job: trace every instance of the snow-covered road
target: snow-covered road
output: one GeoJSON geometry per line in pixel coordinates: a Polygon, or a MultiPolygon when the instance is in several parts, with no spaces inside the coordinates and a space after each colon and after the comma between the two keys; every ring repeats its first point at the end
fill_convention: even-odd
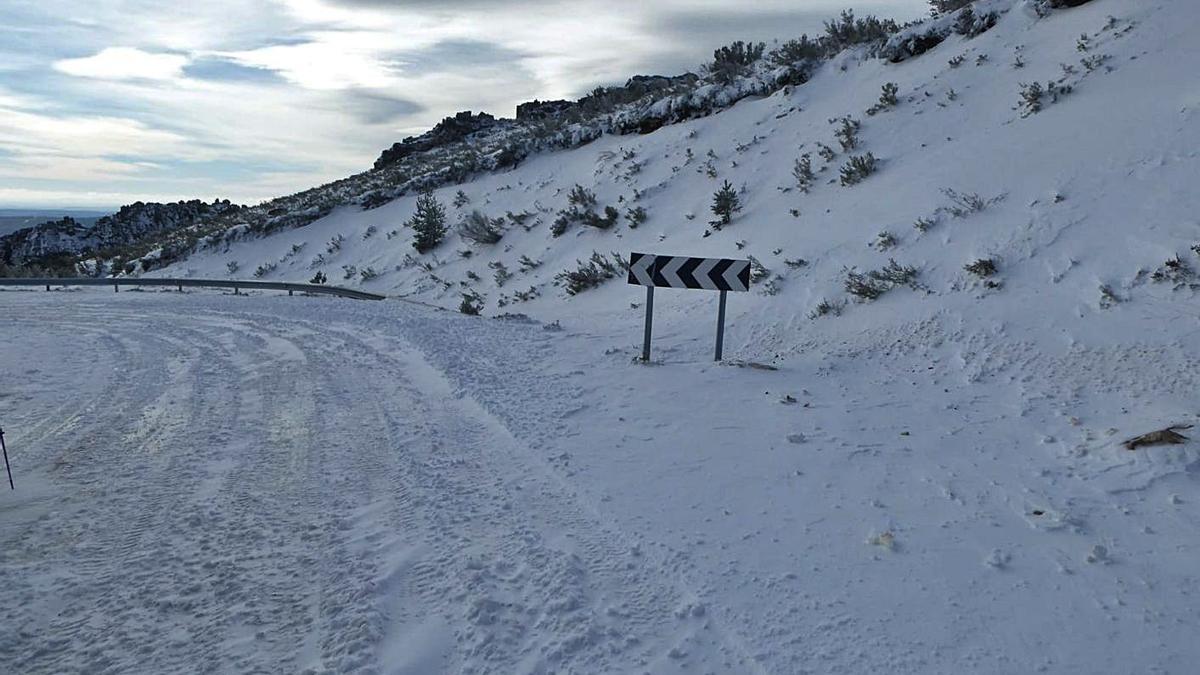
{"type": "MultiPolygon", "coordinates": [[[[23,300],[4,333],[5,424],[15,456],[21,491],[3,500],[0,659],[21,673],[74,671],[353,672],[506,672],[568,666],[599,673],[667,657],[661,647],[698,629],[703,619],[674,615],[689,597],[677,580],[637,563],[635,547],[567,492],[556,473],[470,398],[459,394],[400,334],[374,334],[365,327],[302,319],[272,298],[219,308],[213,298],[96,302],[96,296],[69,305],[8,293],[23,300]]],[[[711,647],[730,663],[742,657],[736,642],[717,638],[711,647]]],[[[334,302],[307,299],[306,311],[345,309],[334,302]]]]}
{"type": "MultiPolygon", "coordinates": [[[[706,341],[663,323],[656,367],[636,366],[636,318],[590,328],[468,317],[399,302],[359,303],[317,298],[81,291],[0,293],[0,421],[7,433],[19,490],[0,494],[0,672],[729,672],[1184,672],[1196,655],[1200,458],[1193,444],[1129,453],[1118,440],[1159,420],[1195,417],[1197,362],[1190,335],[1153,342],[1054,346],[956,330],[951,320],[921,321],[831,345],[806,344],[782,355],[778,372],[711,365],[706,341]]],[[[733,326],[736,347],[767,351],[752,322],[733,326]]]]}

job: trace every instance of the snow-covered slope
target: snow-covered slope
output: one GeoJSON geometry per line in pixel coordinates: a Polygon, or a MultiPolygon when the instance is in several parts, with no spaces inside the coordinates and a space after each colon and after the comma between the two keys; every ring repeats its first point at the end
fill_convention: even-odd
{"type": "MultiPolygon", "coordinates": [[[[452,234],[431,254],[417,255],[405,224],[416,197],[404,197],[372,211],[347,206],[304,228],[195,255],[159,274],[224,275],[232,262],[243,276],[262,265],[265,278],[305,280],[321,269],[331,280],[457,308],[463,292],[480,293],[487,315],[514,310],[548,318],[627,309],[631,291],[619,279],[569,299],[555,276],[593,255],[642,251],[702,255],[752,255],[772,273],[751,298],[737,298],[732,311],[767,326],[828,330],[896,313],[1019,310],[1041,327],[1043,319],[1024,310],[1034,298],[1054,317],[1098,313],[1104,285],[1119,299],[1173,298],[1170,286],[1150,283],[1147,274],[1176,254],[1199,261],[1187,248],[1199,240],[1195,191],[1200,93],[1192,78],[1200,59],[1187,36],[1200,18],[1188,3],[1100,0],[1041,18],[1026,2],[991,2],[1005,11],[993,29],[970,40],[956,34],[920,57],[895,64],[849,51],[822,68],[810,82],[703,119],[672,125],[645,136],[606,136],[580,149],[533,157],[517,169],[436,191],[448,207],[460,188],[471,202],[450,210],[451,225],[474,209],[492,218],[530,213],[521,226],[506,218],[500,243],[480,246],[452,234]],[[877,270],[891,258],[917,269],[919,291],[897,290],[868,307],[850,303],[843,316],[808,327],[804,319],[823,299],[841,303],[846,269],[877,270]],[[634,230],[624,215],[610,231],[577,224],[559,238],[550,229],[575,183],[595,192],[597,207],[644,207],[647,221],[634,230]],[[712,194],[726,179],[739,188],[744,208],[729,226],[705,238],[712,194]],[[1018,109],[1024,82],[1069,85],[1072,91],[1033,115],[1018,109]],[[852,154],[878,157],[878,171],[856,186],[839,185],[838,172],[852,154]],[[842,151],[830,121],[847,116],[861,122],[856,150],[842,151]],[[807,195],[797,189],[792,166],[807,152],[817,177],[807,195]],[[954,218],[949,190],[988,202],[982,211],[954,218]],[[978,258],[995,258],[994,290],[962,268],[978,258]],[[867,116],[886,82],[897,83],[899,103],[892,108],[867,116]],[[871,246],[884,231],[895,239],[894,247],[871,246]],[[828,163],[818,155],[822,142],[838,152],[828,163]],[[913,226],[921,218],[935,221],[924,233],[913,226]],[[541,265],[523,272],[521,256],[541,265]],[[496,265],[512,276],[499,285],[496,265]],[[1086,51],[1076,46],[1081,34],[1088,35],[1086,51]]],[[[691,306],[712,301],[703,294],[683,294],[676,302],[691,306]]]]}

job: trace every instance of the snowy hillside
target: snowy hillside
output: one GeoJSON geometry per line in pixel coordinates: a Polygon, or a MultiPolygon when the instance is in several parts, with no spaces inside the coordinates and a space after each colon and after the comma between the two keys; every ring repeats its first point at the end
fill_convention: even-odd
{"type": "MultiPolygon", "coordinates": [[[[891,259],[917,270],[917,291],[899,290],[872,305],[847,304],[844,317],[821,323],[850,323],[903,307],[902,312],[1021,307],[1034,296],[1055,315],[1099,312],[1108,287],[1116,299],[1172,298],[1171,284],[1151,284],[1150,274],[1178,253],[1191,266],[1200,261],[1187,248],[1197,242],[1195,180],[1200,95],[1188,77],[1200,57],[1187,38],[1197,13],[1180,3],[1104,0],[1039,17],[1027,2],[987,2],[1004,11],[995,27],[973,39],[956,35],[919,57],[895,64],[851,49],[817,71],[810,82],[702,119],[671,125],[644,136],[606,136],[580,149],[533,157],[518,168],[435,191],[449,211],[450,236],[430,254],[417,254],[405,223],[413,213],[415,195],[370,211],[346,206],[307,227],[199,254],[158,274],[226,275],[232,263],[241,277],[261,267],[265,279],[306,280],[320,269],[332,280],[456,308],[465,292],[482,296],[485,315],[513,311],[551,318],[626,306],[632,292],[619,279],[570,299],[554,278],[596,253],[626,255],[632,250],[695,255],[753,256],[770,272],[751,299],[738,298],[732,311],[781,327],[807,317],[825,299],[835,306],[854,299],[843,290],[847,269],[878,270],[891,259]],[[594,194],[596,215],[613,206],[621,215],[607,231],[575,221],[559,238],[551,230],[576,183],[594,194]],[[712,195],[726,179],[739,190],[743,207],[729,226],[708,235],[712,195]],[[455,224],[475,211],[495,222],[500,242],[481,245],[458,236],[455,224]],[[876,156],[877,171],[855,186],[839,185],[839,170],[854,156],[876,156]],[[1036,114],[1021,105],[1023,84],[1036,82],[1071,89],[1055,103],[1047,93],[1036,114]],[[807,193],[798,188],[793,169],[806,154],[815,176],[807,193]],[[859,126],[852,149],[844,150],[836,134],[846,116],[859,126]],[[994,259],[996,275],[984,280],[962,269],[978,259],[994,259]],[[897,104],[870,116],[888,82],[897,84],[897,104]],[[628,215],[631,208],[643,208],[646,221],[635,228],[628,215]]],[[[685,293],[677,303],[708,303],[712,298],[685,293]]]]}
{"type": "Polygon", "coordinates": [[[307,281],[311,276],[394,296],[385,302],[198,293],[0,292],[12,321],[0,325],[0,411],[21,490],[0,495],[0,620],[0,660],[21,672],[194,670],[200,662],[218,671],[453,673],[1189,673],[1195,669],[1200,608],[1200,428],[1180,430],[1182,443],[1126,448],[1122,442],[1147,432],[1200,422],[1200,79],[1200,5],[1176,0],[1099,0],[1046,13],[1033,0],[982,0],[961,33],[958,14],[905,29],[882,46],[851,48],[813,71],[808,81],[642,135],[605,135],[581,147],[532,155],[516,167],[435,190],[451,225],[446,240],[425,254],[413,249],[414,194],[369,209],[347,204],[305,226],[255,238],[248,228],[151,275],[307,281]],[[639,363],[644,289],[627,284],[617,262],[631,252],[754,258],[762,265],[752,292],[730,294],[724,364],[712,363],[716,294],[659,289],[652,363],[639,363]],[[728,180],[743,205],[726,227],[713,227],[712,196],[728,180]],[[563,274],[591,261],[599,285],[568,287],[563,274]],[[459,314],[464,298],[485,316],[459,314]]]}

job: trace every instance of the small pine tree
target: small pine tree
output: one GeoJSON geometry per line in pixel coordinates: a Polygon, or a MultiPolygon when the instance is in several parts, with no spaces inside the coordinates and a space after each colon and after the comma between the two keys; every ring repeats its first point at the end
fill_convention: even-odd
{"type": "Polygon", "coordinates": [[[418,196],[415,213],[407,224],[415,230],[415,235],[413,243],[414,248],[420,253],[428,252],[441,243],[447,231],[445,209],[437,200],[432,191],[425,191],[418,196]]]}
{"type": "Polygon", "coordinates": [[[881,94],[877,103],[867,110],[867,114],[872,116],[878,113],[894,107],[898,104],[898,84],[891,82],[883,84],[881,94]]]}
{"type": "Polygon", "coordinates": [[[318,285],[322,285],[326,283],[327,279],[326,275],[323,272],[319,271],[310,279],[310,284],[318,285]]]}
{"type": "Polygon", "coordinates": [[[898,104],[898,85],[893,82],[889,82],[882,85],[881,94],[879,100],[880,105],[888,107],[892,107],[898,104]]]}
{"type": "Polygon", "coordinates": [[[648,216],[644,207],[640,206],[628,207],[626,214],[630,229],[635,229],[640,225],[645,222],[648,216]]]}
{"type": "Polygon", "coordinates": [[[713,214],[717,216],[717,220],[710,221],[710,225],[717,229],[730,224],[733,214],[741,210],[740,198],[732,185],[727,179],[714,195],[713,202],[711,208],[713,214]]]}
{"type": "Polygon", "coordinates": [[[793,175],[796,179],[798,188],[802,191],[806,193],[810,190],[811,186],[815,179],[815,175],[812,169],[810,155],[805,152],[795,163],[793,169],[793,175]]]}
{"type": "Polygon", "coordinates": [[[595,194],[577,183],[572,189],[568,196],[568,203],[572,206],[578,207],[581,209],[587,209],[595,206],[597,202],[595,194]]]}
{"type": "Polygon", "coordinates": [[[840,181],[842,186],[849,186],[857,184],[861,182],[876,171],[878,159],[870,152],[863,155],[851,156],[848,161],[840,170],[840,181]]]}
{"type": "Polygon", "coordinates": [[[459,309],[460,312],[467,315],[475,316],[479,315],[483,307],[484,298],[475,291],[471,291],[462,294],[462,298],[459,309]]]}
{"type": "Polygon", "coordinates": [[[1040,82],[1035,81],[1028,84],[1022,83],[1021,85],[1019,109],[1022,117],[1027,117],[1041,111],[1044,106],[1042,101],[1045,91],[1040,82]]]}
{"type": "Polygon", "coordinates": [[[848,151],[856,149],[859,144],[857,134],[861,126],[859,121],[847,116],[839,119],[840,125],[835,134],[843,150],[848,151]]]}

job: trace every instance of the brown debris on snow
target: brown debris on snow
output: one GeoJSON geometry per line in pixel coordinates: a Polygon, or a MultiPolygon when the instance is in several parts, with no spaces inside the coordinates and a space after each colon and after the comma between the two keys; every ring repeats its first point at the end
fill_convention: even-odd
{"type": "Polygon", "coordinates": [[[1189,440],[1188,437],[1179,434],[1176,430],[1190,429],[1192,425],[1175,425],[1159,430],[1151,432],[1126,440],[1123,444],[1126,449],[1130,450],[1134,450],[1142,446],[1146,446],[1168,444],[1181,444],[1189,440]]]}

